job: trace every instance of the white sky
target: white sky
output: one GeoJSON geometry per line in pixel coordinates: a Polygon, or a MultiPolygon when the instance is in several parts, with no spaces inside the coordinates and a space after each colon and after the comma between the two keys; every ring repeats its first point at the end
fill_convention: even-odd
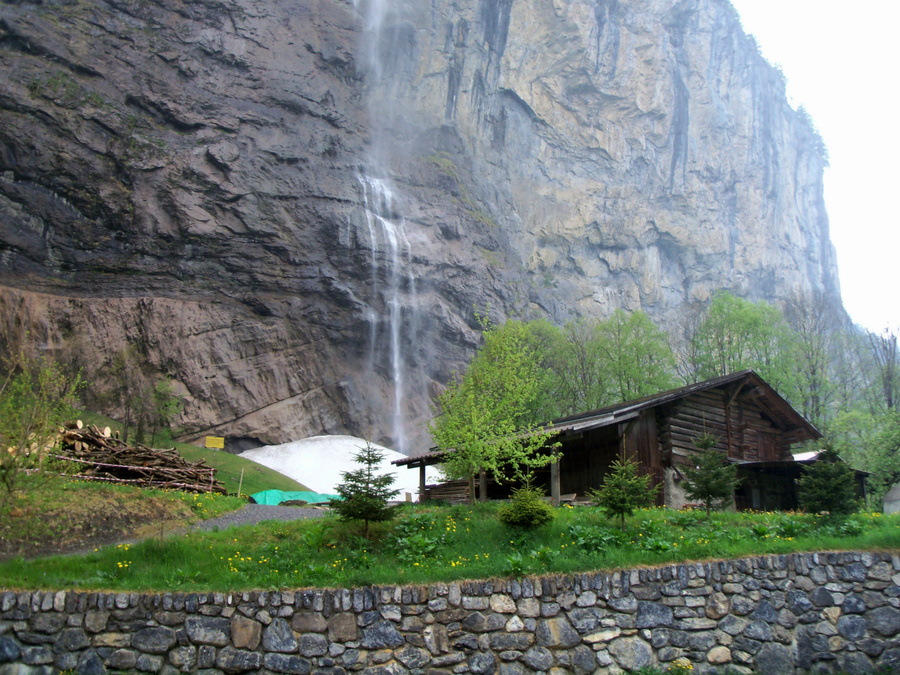
{"type": "Polygon", "coordinates": [[[844,306],[857,324],[880,333],[886,326],[900,327],[900,303],[898,277],[900,270],[900,217],[897,206],[890,201],[900,190],[900,118],[900,53],[896,45],[896,28],[900,21],[900,2],[889,0],[860,0],[850,5],[834,0],[732,0],[742,19],[744,30],[755,36],[767,61],[781,66],[786,77],[789,97],[795,109],[802,103],[812,117],[828,148],[831,167],[825,171],[825,199],[830,219],[832,240],[836,246],[844,306]]]}

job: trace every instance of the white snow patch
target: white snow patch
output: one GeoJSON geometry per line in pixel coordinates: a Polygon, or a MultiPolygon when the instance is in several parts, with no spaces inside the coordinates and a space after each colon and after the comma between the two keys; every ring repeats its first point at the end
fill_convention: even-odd
{"type": "MultiPolygon", "coordinates": [[[[337,485],[342,482],[342,473],[356,470],[364,466],[354,461],[354,455],[366,446],[366,440],[345,435],[313,436],[302,440],[276,445],[269,445],[243,452],[240,456],[277,471],[303,484],[313,491],[326,494],[335,494],[337,485]]],[[[395,499],[404,501],[406,492],[411,494],[414,501],[418,496],[419,470],[391,465],[390,461],[405,458],[401,453],[373,443],[373,447],[385,454],[379,470],[381,474],[389,473],[396,477],[392,487],[400,490],[395,499]]],[[[439,473],[436,467],[426,467],[426,483],[439,481],[439,473]]]]}

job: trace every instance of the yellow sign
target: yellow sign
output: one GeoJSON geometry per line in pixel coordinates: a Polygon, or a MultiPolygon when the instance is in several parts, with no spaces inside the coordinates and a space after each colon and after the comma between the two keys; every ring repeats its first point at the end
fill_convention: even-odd
{"type": "Polygon", "coordinates": [[[224,437],[206,436],[205,439],[205,447],[209,449],[215,448],[216,449],[224,449],[224,437]]]}

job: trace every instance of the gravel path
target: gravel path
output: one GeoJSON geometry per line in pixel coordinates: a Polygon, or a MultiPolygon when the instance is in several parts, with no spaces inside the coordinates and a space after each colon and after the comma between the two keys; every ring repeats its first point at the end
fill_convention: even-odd
{"type": "Polygon", "coordinates": [[[303,519],[320,518],[328,514],[329,510],[313,508],[288,506],[276,506],[249,504],[242,508],[219,517],[202,521],[191,526],[188,530],[212,530],[217,528],[223,530],[230,527],[256,524],[263,521],[273,520],[286,522],[303,519]]]}

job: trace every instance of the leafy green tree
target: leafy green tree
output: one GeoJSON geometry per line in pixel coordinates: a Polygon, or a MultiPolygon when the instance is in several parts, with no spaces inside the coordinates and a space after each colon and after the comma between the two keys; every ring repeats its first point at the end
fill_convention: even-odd
{"type": "Polygon", "coordinates": [[[826,447],[798,481],[798,496],[800,504],[807,511],[813,513],[826,512],[832,517],[844,516],[858,509],[855,494],[855,476],[853,471],[831,448],[826,447]]]}
{"type": "Polygon", "coordinates": [[[443,471],[449,478],[468,478],[470,499],[474,502],[474,476],[482,470],[490,472],[498,482],[511,479],[529,483],[534,470],[555,460],[550,435],[534,422],[535,411],[540,407],[541,386],[544,376],[539,357],[532,345],[528,328],[522,322],[508,321],[501,326],[485,328],[484,343],[462,377],[456,377],[439,397],[437,414],[430,425],[431,436],[438,448],[449,452],[444,461],[443,471]]]}
{"type": "Polygon", "coordinates": [[[881,402],[887,410],[892,410],[895,406],[900,388],[900,365],[898,365],[897,333],[891,329],[887,328],[880,335],[869,331],[868,338],[872,357],[877,367],[877,385],[880,389],[881,397],[881,402]]]}
{"type": "Polygon", "coordinates": [[[110,384],[109,395],[112,403],[121,415],[123,439],[127,443],[132,430],[137,426],[138,441],[142,441],[146,417],[145,413],[150,393],[148,383],[146,358],[132,344],[113,355],[109,371],[110,384]]]}
{"type": "Polygon", "coordinates": [[[608,403],[610,399],[604,368],[604,359],[598,334],[596,321],[582,318],[570,322],[561,328],[553,326],[546,321],[535,321],[528,324],[533,337],[533,343],[545,369],[544,385],[541,410],[545,411],[541,419],[551,419],[599,408],[608,403]]]}
{"type": "Polygon", "coordinates": [[[787,305],[786,314],[793,329],[794,336],[796,376],[796,405],[810,422],[821,428],[832,415],[832,404],[835,394],[832,360],[839,339],[840,319],[836,310],[840,305],[822,292],[813,292],[810,296],[797,296],[787,305]]]}
{"type": "Polygon", "coordinates": [[[597,326],[601,363],[614,400],[610,402],[624,402],[676,387],[675,370],[675,359],[666,333],[659,329],[645,313],[638,311],[629,314],[617,309],[610,317],[597,326]]]}
{"type": "Polygon", "coordinates": [[[605,477],[599,490],[590,491],[591,500],[601,508],[609,518],[621,518],[621,530],[626,530],[625,518],[632,515],[636,509],[642,508],[652,505],[659,487],[651,484],[651,476],[639,476],[637,463],[630,460],[620,461],[616,459],[611,466],[611,471],[605,477]]]}
{"type": "Polygon", "coordinates": [[[151,440],[151,446],[155,444],[158,433],[162,430],[170,428],[172,423],[183,408],[183,402],[173,391],[171,381],[165,378],[159,378],[150,393],[150,406],[148,417],[150,422],[151,440]]]}
{"type": "Polygon", "coordinates": [[[369,538],[369,523],[380,522],[393,518],[395,510],[388,505],[388,501],[400,491],[390,487],[394,482],[395,478],[393,474],[382,474],[377,471],[384,458],[384,454],[368,442],[354,456],[354,461],[362,466],[358,470],[341,473],[343,481],[335,488],[342,499],[330,501],[331,506],[342,520],[359,520],[365,522],[365,537],[369,538]]]}
{"type": "Polygon", "coordinates": [[[714,506],[718,508],[726,506],[733,501],[735,490],[739,482],[737,475],[738,465],[728,462],[724,454],[715,449],[718,440],[713,434],[704,434],[694,439],[694,445],[701,451],[695,457],[695,466],[686,466],[680,467],[685,476],[685,491],[688,496],[701,502],[705,505],[707,519],[709,519],[711,510],[714,506]]]}
{"type": "Polygon", "coordinates": [[[14,491],[19,488],[22,477],[28,472],[42,467],[49,452],[58,441],[60,427],[69,418],[73,417],[77,391],[80,386],[80,379],[65,376],[56,362],[46,358],[30,358],[21,353],[6,364],[6,371],[0,382],[0,484],[5,492],[0,504],[5,504],[14,491]]]}
{"type": "Polygon", "coordinates": [[[708,379],[752,368],[785,397],[792,400],[796,397],[793,333],[778,309],[763,301],[756,303],[737,297],[725,290],[715,295],[698,327],[691,337],[694,343],[690,350],[696,360],[695,381],[708,379]]]}
{"type": "Polygon", "coordinates": [[[546,410],[553,411],[546,418],[578,413],[656,393],[676,386],[675,359],[666,333],[660,330],[644,312],[627,313],[618,310],[605,320],[599,321],[582,318],[568,323],[562,328],[555,328],[543,322],[532,322],[529,326],[532,331],[540,334],[539,353],[548,374],[544,391],[548,393],[546,410]]]}

